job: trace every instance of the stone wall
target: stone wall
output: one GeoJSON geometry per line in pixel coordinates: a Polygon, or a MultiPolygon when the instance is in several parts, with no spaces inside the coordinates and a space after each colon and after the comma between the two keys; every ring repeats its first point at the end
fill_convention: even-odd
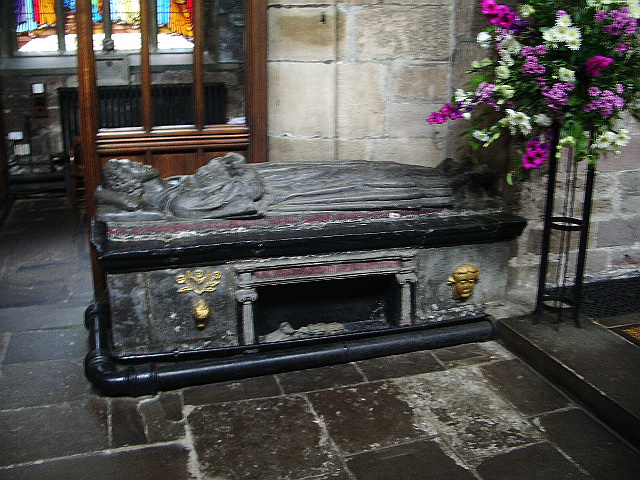
{"type": "Polygon", "coordinates": [[[332,2],[288,0],[271,4],[269,10],[269,141],[271,160],[288,161],[303,160],[390,160],[436,166],[446,155],[448,147],[443,129],[432,129],[424,122],[428,111],[451,96],[451,61],[456,49],[456,3],[442,0],[403,0],[396,2],[381,2],[362,0],[332,2]]]}

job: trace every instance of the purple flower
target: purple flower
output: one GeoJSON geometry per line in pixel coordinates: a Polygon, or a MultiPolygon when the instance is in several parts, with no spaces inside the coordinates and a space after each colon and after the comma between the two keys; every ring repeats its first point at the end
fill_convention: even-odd
{"type": "Polygon", "coordinates": [[[569,94],[576,86],[571,82],[557,82],[551,87],[546,86],[542,88],[542,94],[545,98],[545,101],[548,107],[553,110],[562,110],[569,100],[569,94]]]}
{"type": "Polygon", "coordinates": [[[587,76],[594,77],[598,77],[603,69],[611,65],[615,61],[611,58],[602,56],[595,56],[589,59],[588,59],[585,65],[585,71],[587,76]]]}
{"type": "Polygon", "coordinates": [[[606,11],[602,10],[597,12],[596,13],[594,17],[596,21],[601,22],[605,21],[608,17],[608,15],[606,11]]]}
{"type": "Polygon", "coordinates": [[[601,92],[600,88],[596,87],[590,87],[588,90],[589,97],[590,96],[595,97],[600,95],[601,93],[601,92]]]}
{"type": "Polygon", "coordinates": [[[618,54],[622,54],[628,51],[629,49],[629,48],[626,44],[622,43],[617,43],[615,49],[616,47],[616,51],[618,54]]]}
{"type": "Polygon", "coordinates": [[[544,74],[546,71],[546,67],[538,62],[538,57],[531,55],[532,56],[527,56],[522,68],[523,73],[530,76],[544,74]]]}
{"type": "MultiPolygon", "coordinates": [[[[630,16],[630,11],[628,7],[624,7],[620,9],[611,11],[609,17],[612,21],[612,23],[602,27],[602,32],[617,36],[626,35],[633,35],[636,31],[638,27],[637,19],[630,16]]],[[[602,16],[598,17],[596,13],[596,20],[602,16]]]]}
{"type": "Polygon", "coordinates": [[[547,46],[543,44],[539,45],[538,44],[535,48],[535,53],[538,55],[543,55],[547,53],[547,46]]]}
{"type": "Polygon", "coordinates": [[[601,114],[604,118],[608,118],[618,110],[622,110],[624,108],[625,104],[624,98],[616,94],[610,90],[605,90],[600,93],[602,94],[595,98],[584,107],[585,112],[595,111],[601,114]]]}

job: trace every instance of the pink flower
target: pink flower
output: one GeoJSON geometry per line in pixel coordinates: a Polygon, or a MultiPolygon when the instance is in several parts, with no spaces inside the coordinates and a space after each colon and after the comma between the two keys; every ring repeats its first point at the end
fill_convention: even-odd
{"type": "Polygon", "coordinates": [[[594,77],[598,77],[603,69],[611,65],[615,61],[611,58],[602,56],[595,56],[586,61],[585,69],[587,76],[594,77]]]}
{"type": "Polygon", "coordinates": [[[506,5],[497,4],[495,0],[481,0],[481,10],[483,14],[489,17],[489,22],[494,25],[507,29],[511,28],[518,19],[517,15],[506,5]]]}
{"type": "Polygon", "coordinates": [[[445,123],[448,118],[444,115],[442,113],[435,111],[437,112],[432,112],[429,116],[427,120],[429,124],[440,124],[445,123]]]}
{"type": "Polygon", "coordinates": [[[497,13],[498,7],[495,0],[483,0],[481,3],[481,10],[484,15],[494,15],[497,13]]]}
{"type": "Polygon", "coordinates": [[[462,117],[463,112],[457,106],[447,103],[438,111],[432,112],[427,119],[428,124],[441,124],[445,122],[450,119],[456,119],[462,117]]]}
{"type": "Polygon", "coordinates": [[[526,143],[525,152],[521,158],[523,166],[527,170],[539,167],[548,161],[548,155],[550,150],[550,146],[548,143],[537,140],[533,140],[526,143]]]}

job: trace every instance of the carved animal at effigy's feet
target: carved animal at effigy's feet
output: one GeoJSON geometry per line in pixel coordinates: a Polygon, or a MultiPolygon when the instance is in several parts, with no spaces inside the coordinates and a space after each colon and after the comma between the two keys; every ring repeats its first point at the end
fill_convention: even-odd
{"type": "Polygon", "coordinates": [[[134,221],[180,219],[254,218],[273,215],[336,211],[407,210],[449,207],[453,204],[453,195],[447,179],[434,168],[390,162],[355,161],[336,163],[322,163],[310,162],[247,164],[240,154],[231,153],[223,157],[215,158],[191,175],[161,179],[156,168],[128,160],[109,160],[103,170],[103,183],[96,193],[99,220],[134,221]]]}

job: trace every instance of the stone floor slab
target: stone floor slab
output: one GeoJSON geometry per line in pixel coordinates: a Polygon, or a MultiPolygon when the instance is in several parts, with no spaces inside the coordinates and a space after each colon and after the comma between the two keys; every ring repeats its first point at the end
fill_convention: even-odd
{"type": "Polygon", "coordinates": [[[86,306],[78,307],[69,307],[65,305],[47,306],[34,306],[14,308],[4,308],[0,309],[0,332],[19,332],[33,330],[37,330],[58,329],[68,327],[82,326],[84,319],[84,313],[86,306]]]}
{"type": "Polygon", "coordinates": [[[88,350],[87,340],[88,336],[85,328],[64,328],[66,329],[39,331],[21,332],[12,334],[4,360],[5,364],[21,363],[69,358],[80,358],[85,356],[88,350]]]}
{"type": "Polygon", "coordinates": [[[470,365],[478,363],[486,362],[491,360],[491,352],[483,348],[480,344],[472,343],[452,346],[433,350],[433,353],[437,359],[443,363],[448,368],[452,368],[457,366],[470,365]]]}
{"type": "Polygon", "coordinates": [[[362,371],[369,381],[373,381],[415,375],[434,371],[443,370],[442,366],[430,351],[418,351],[400,355],[395,355],[377,358],[356,362],[356,364],[362,371]]]}
{"type": "MultiPolygon", "coordinates": [[[[588,480],[593,478],[582,471],[573,463],[562,455],[558,450],[548,443],[540,443],[511,451],[485,460],[476,468],[483,480],[588,480]]],[[[603,477],[601,480],[612,479],[617,477],[603,477]]]]}
{"type": "Polygon", "coordinates": [[[69,401],[73,401],[89,395],[90,387],[84,375],[82,359],[62,359],[46,361],[3,365],[0,386],[0,410],[49,405],[69,401]]]}
{"type": "Polygon", "coordinates": [[[279,383],[285,393],[295,393],[306,392],[340,386],[361,383],[366,379],[363,376],[352,363],[347,363],[303,370],[288,372],[276,375],[279,383]]]}
{"type": "Polygon", "coordinates": [[[194,478],[188,470],[189,454],[185,448],[179,445],[165,445],[134,450],[101,453],[49,461],[35,464],[18,466],[11,468],[0,469],[0,477],[4,480],[60,480],[64,479],[83,480],[112,480],[116,479],[137,480],[189,480],[194,478]]]}
{"type": "Polygon", "coordinates": [[[0,466],[2,466],[96,451],[108,448],[107,408],[104,399],[93,398],[87,401],[63,403],[51,406],[29,408],[17,410],[0,411],[0,466]]]}
{"type": "Polygon", "coordinates": [[[414,412],[414,424],[426,432],[433,433],[433,428],[452,446],[465,461],[473,461],[484,456],[495,455],[514,448],[541,440],[541,435],[522,415],[496,394],[474,367],[467,367],[438,372],[397,380],[396,383],[414,412]]]}
{"type": "Polygon", "coordinates": [[[202,405],[233,401],[276,396],[281,395],[282,392],[274,376],[264,376],[245,379],[240,380],[185,388],[183,392],[184,403],[187,405],[202,405]]]}
{"type": "Polygon", "coordinates": [[[303,397],[293,396],[250,400],[197,407],[188,415],[187,421],[190,429],[202,472],[211,478],[238,479],[264,479],[275,480],[311,478],[324,478],[328,475],[337,474],[342,468],[334,447],[303,397]]]}
{"type": "Polygon", "coordinates": [[[571,403],[568,398],[537,373],[518,360],[502,361],[481,366],[481,371],[484,375],[505,399],[525,415],[534,415],[567,407],[571,403]]]}
{"type": "Polygon", "coordinates": [[[640,476],[640,454],[623,444],[619,438],[592,417],[580,409],[571,409],[541,416],[539,422],[544,434],[548,438],[595,478],[623,480],[637,480],[640,476]]]}
{"type": "Polygon", "coordinates": [[[321,417],[330,435],[343,453],[351,454],[374,448],[389,446],[419,438],[425,434],[412,425],[412,412],[407,403],[400,398],[401,392],[390,382],[376,382],[350,387],[343,387],[313,392],[308,395],[316,411],[321,417]]]}
{"type": "Polygon", "coordinates": [[[640,363],[640,348],[605,327],[584,319],[581,329],[569,324],[560,325],[559,332],[554,323],[557,319],[551,315],[544,315],[538,324],[533,324],[532,316],[500,320],[501,335],[506,345],[546,377],[566,390],[605,422],[638,447],[640,446],[640,379],[637,368],[640,363]]]}
{"type": "Polygon", "coordinates": [[[356,455],[347,459],[347,466],[358,480],[472,480],[476,479],[473,473],[461,466],[455,461],[444,453],[440,447],[435,441],[425,440],[367,452],[356,455]]]}
{"type": "Polygon", "coordinates": [[[183,406],[181,396],[179,392],[167,392],[151,398],[142,400],[138,405],[144,424],[146,437],[150,443],[172,441],[180,439],[185,436],[185,424],[183,416],[183,406]]]}
{"type": "Polygon", "coordinates": [[[111,446],[118,447],[134,445],[142,445],[147,443],[145,428],[141,414],[138,409],[138,402],[130,398],[117,398],[111,400],[110,404],[111,428],[111,446]]]}

